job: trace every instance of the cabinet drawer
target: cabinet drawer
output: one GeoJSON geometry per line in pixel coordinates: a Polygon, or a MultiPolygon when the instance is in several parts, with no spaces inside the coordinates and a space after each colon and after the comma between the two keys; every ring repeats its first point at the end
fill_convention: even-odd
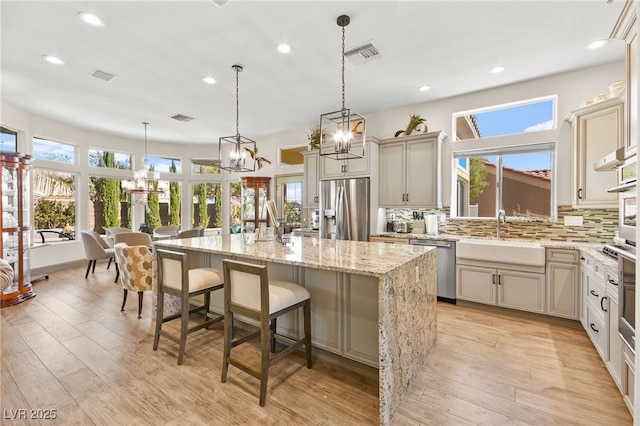
{"type": "Polygon", "coordinates": [[[579,256],[579,251],[575,250],[559,249],[547,249],[546,251],[547,261],[555,262],[570,263],[575,263],[579,262],[580,254],[579,256]]]}
{"type": "Polygon", "coordinates": [[[608,331],[605,327],[604,319],[594,311],[592,306],[587,306],[587,313],[586,330],[598,352],[602,358],[604,360],[608,359],[608,331]]]}
{"type": "Polygon", "coordinates": [[[602,298],[606,296],[606,292],[604,287],[600,281],[593,278],[593,276],[589,276],[586,285],[586,297],[587,299],[586,303],[589,303],[600,312],[600,316],[604,314],[604,310],[602,308],[602,298]]]}

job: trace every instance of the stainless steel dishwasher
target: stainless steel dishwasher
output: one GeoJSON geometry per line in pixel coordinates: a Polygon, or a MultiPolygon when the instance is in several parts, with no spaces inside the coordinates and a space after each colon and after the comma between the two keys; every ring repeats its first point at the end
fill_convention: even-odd
{"type": "Polygon", "coordinates": [[[455,250],[455,241],[415,239],[411,239],[409,244],[416,245],[428,246],[437,248],[437,300],[456,304],[456,289],[455,250]]]}

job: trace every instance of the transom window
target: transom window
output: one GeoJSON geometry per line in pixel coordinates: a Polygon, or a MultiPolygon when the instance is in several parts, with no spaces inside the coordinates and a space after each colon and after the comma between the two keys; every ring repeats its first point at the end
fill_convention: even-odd
{"type": "Polygon", "coordinates": [[[4,151],[17,152],[17,134],[18,133],[3,127],[0,127],[1,132],[0,135],[0,150],[4,151]]]}
{"type": "Polygon", "coordinates": [[[76,146],[35,137],[33,139],[33,154],[34,158],[69,164],[76,164],[76,146]]]}

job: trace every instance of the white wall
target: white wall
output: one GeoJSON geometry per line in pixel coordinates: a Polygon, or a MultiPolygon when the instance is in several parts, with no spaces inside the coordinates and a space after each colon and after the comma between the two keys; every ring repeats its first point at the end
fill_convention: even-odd
{"type": "MultiPolygon", "coordinates": [[[[453,120],[451,115],[457,112],[554,94],[558,95],[557,116],[558,126],[558,205],[570,204],[570,126],[564,119],[568,112],[579,107],[583,101],[608,92],[608,86],[615,81],[624,81],[624,62],[617,62],[597,67],[553,76],[441,100],[408,106],[367,116],[367,133],[382,139],[392,137],[397,130],[406,128],[410,114],[419,114],[425,118],[430,131],[443,130],[451,137],[453,120]]],[[[36,136],[87,147],[105,148],[134,154],[134,164],[137,169],[144,153],[143,128],[141,124],[141,138],[136,140],[87,131],[77,127],[59,123],[31,114],[3,101],[1,105],[1,116],[2,125],[18,132],[18,152],[31,153],[31,139],[36,136]]],[[[247,135],[258,142],[259,155],[272,161],[254,174],[258,176],[274,176],[280,174],[302,173],[303,165],[280,167],[277,162],[279,148],[307,144],[306,133],[309,129],[305,128],[263,136],[247,135]]],[[[217,157],[217,141],[212,141],[211,145],[157,143],[153,141],[153,124],[148,131],[148,155],[182,158],[183,164],[183,200],[188,198],[188,190],[194,178],[188,174],[189,158],[213,157],[217,157]]],[[[81,207],[87,205],[89,171],[96,172],[88,167],[87,151],[79,149],[78,168],[80,175],[78,228],[86,230],[88,222],[88,210],[81,207]]],[[[42,248],[34,252],[32,267],[37,268],[77,260],[78,250],[57,250],[53,248],[42,248]]],[[[443,145],[443,200],[447,206],[450,199],[451,171],[451,138],[443,145]]],[[[221,180],[225,183],[240,176],[226,174],[222,176],[205,177],[198,176],[199,180],[221,180]]],[[[108,170],[104,172],[125,177],[122,171],[108,170]]],[[[182,213],[184,218],[189,217],[186,204],[182,213]]],[[[228,211],[223,211],[223,219],[228,222],[228,211]]],[[[37,160],[35,166],[47,164],[43,161],[37,160]]],[[[228,197],[226,184],[222,196],[228,197]]],[[[227,229],[229,223],[224,223],[222,228],[227,229]]],[[[276,195],[272,186],[271,193],[276,195]]]]}

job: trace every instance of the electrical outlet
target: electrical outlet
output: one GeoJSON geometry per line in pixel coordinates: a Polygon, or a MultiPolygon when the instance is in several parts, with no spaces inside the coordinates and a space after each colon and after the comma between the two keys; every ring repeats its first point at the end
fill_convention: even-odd
{"type": "Polygon", "coordinates": [[[564,225],[567,226],[583,226],[583,216],[564,216],[564,225]]]}
{"type": "Polygon", "coordinates": [[[416,266],[415,269],[416,283],[418,283],[420,279],[420,273],[419,266],[416,266]]]}
{"type": "Polygon", "coordinates": [[[395,220],[395,215],[396,214],[392,213],[390,215],[390,220],[393,221],[395,220]]]}

